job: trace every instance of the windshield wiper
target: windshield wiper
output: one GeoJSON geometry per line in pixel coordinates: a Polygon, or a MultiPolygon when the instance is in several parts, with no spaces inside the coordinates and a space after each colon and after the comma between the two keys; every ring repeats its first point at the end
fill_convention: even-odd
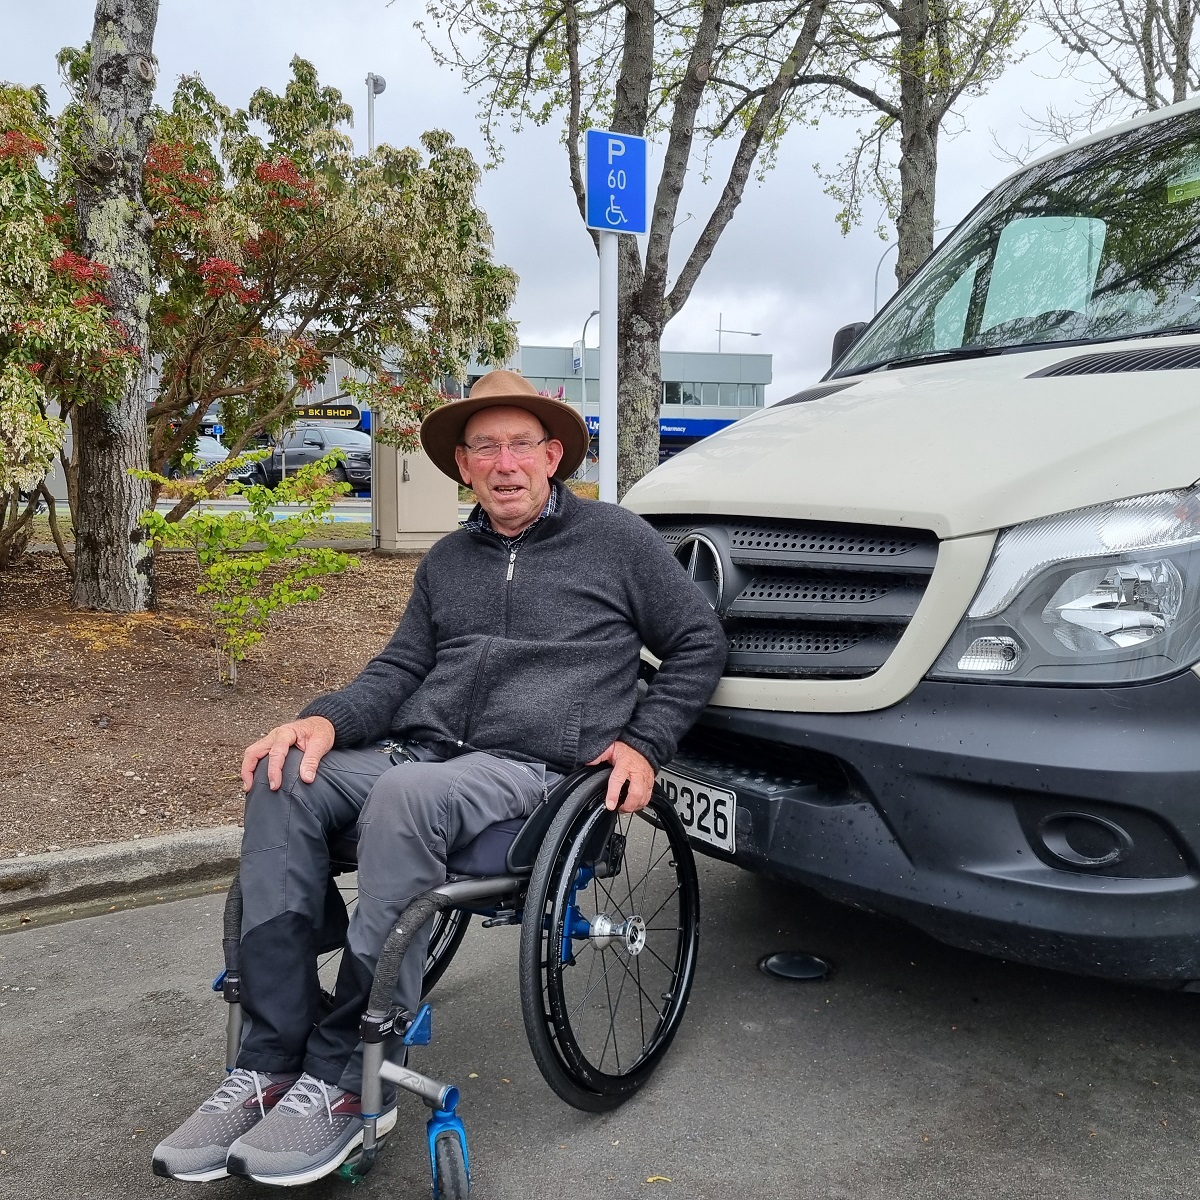
{"type": "Polygon", "coordinates": [[[869,373],[876,370],[921,365],[1002,354],[1003,348],[972,345],[917,355],[886,359],[858,368],[852,373],[856,374],[869,373]]]}
{"type": "Polygon", "coordinates": [[[1200,323],[1191,323],[1182,325],[1155,330],[1144,333],[1120,335],[1116,338],[1111,340],[1119,340],[1123,338],[1154,337],[1194,333],[1200,332],[1200,323]]]}

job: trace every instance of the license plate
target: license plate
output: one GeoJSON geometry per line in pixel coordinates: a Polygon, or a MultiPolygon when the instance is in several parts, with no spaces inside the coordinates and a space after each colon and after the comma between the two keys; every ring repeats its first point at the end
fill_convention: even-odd
{"type": "Polygon", "coordinates": [[[657,781],[674,807],[690,837],[731,853],[735,847],[736,793],[715,787],[664,768],[657,773],[657,781]]]}

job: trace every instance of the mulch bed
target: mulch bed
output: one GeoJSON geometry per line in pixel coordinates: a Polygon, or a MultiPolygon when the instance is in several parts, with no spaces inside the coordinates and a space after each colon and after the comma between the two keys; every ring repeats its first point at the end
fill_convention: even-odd
{"type": "Polygon", "coordinates": [[[238,822],[243,808],[238,769],[246,744],[295,714],[311,697],[346,683],[391,635],[406,604],[419,555],[391,556],[359,555],[359,567],[323,581],[325,596],[276,615],[269,632],[240,667],[237,688],[220,684],[206,611],[194,593],[198,573],[193,558],[180,554],[158,555],[159,610],[129,617],[76,611],[68,605],[68,575],[57,556],[32,553],[0,578],[0,711],[5,746],[0,758],[0,858],[238,822]]]}

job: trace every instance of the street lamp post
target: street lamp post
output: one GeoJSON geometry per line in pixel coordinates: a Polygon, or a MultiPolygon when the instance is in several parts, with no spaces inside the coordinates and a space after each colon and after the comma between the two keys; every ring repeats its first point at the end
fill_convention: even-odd
{"type": "Polygon", "coordinates": [[[366,77],[367,93],[367,117],[368,139],[368,153],[372,153],[374,148],[374,104],[375,96],[383,93],[386,87],[386,82],[384,78],[370,71],[366,77]]]}
{"type": "MultiPolygon", "coordinates": [[[[879,309],[878,293],[879,289],[879,273],[886,256],[894,249],[898,249],[898,241],[889,243],[879,258],[874,274],[873,307],[873,313],[877,313],[879,309]]],[[[934,234],[945,231],[950,226],[944,226],[933,229],[934,234]]]]}
{"type": "MultiPolygon", "coordinates": [[[[381,544],[381,537],[378,500],[380,473],[378,466],[378,456],[379,444],[376,437],[377,426],[376,413],[372,410],[370,426],[371,480],[371,510],[372,544],[374,549],[378,550],[381,544]]],[[[367,88],[367,111],[368,155],[372,154],[374,149],[374,102],[376,96],[383,93],[386,87],[386,79],[370,71],[365,80],[367,88]]]]}
{"type": "Polygon", "coordinates": [[[761,333],[757,331],[744,331],[723,327],[723,314],[719,314],[718,325],[717,329],[718,335],[718,353],[721,353],[722,343],[722,335],[728,333],[756,337],[761,336],[761,333]]]}
{"type": "Polygon", "coordinates": [[[582,393],[582,411],[586,420],[587,386],[586,359],[586,335],[588,326],[593,318],[599,315],[599,310],[593,310],[585,320],[581,335],[581,360],[580,364],[582,393]]]}

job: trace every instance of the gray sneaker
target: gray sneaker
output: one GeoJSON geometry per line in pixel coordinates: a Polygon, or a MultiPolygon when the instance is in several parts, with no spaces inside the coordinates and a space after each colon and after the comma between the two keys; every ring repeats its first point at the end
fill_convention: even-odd
{"type": "Polygon", "coordinates": [[[227,1176],[226,1157],[232,1143],[255,1126],[286,1094],[298,1077],[297,1073],[273,1074],[235,1069],[191,1117],[157,1146],[153,1154],[152,1168],[155,1175],[199,1183],[227,1176]]]}
{"type": "MultiPolygon", "coordinates": [[[[288,1187],[309,1183],[335,1171],[362,1142],[364,1129],[359,1096],[304,1073],[264,1120],[238,1139],[228,1150],[228,1172],[262,1183],[288,1187]]],[[[377,1121],[377,1134],[387,1134],[397,1122],[394,1096],[377,1121]]]]}

